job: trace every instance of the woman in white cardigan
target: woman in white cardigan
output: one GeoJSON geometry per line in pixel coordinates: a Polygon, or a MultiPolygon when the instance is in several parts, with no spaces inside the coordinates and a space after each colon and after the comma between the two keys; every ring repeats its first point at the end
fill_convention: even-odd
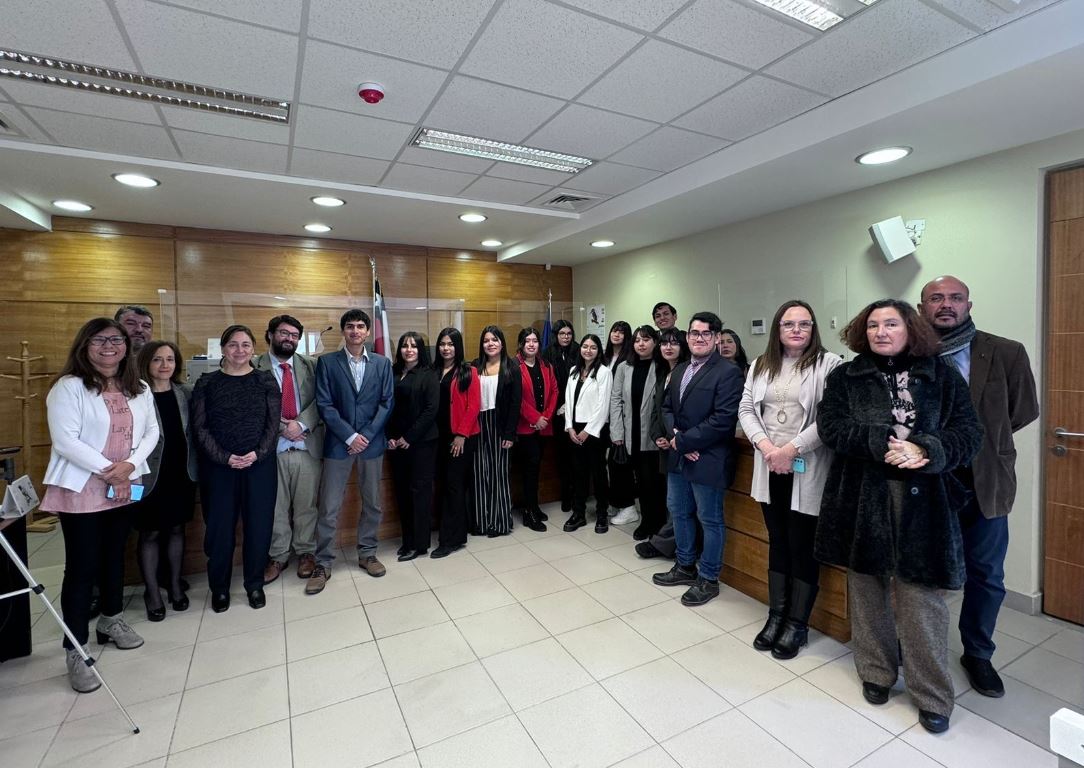
{"type": "MultiPolygon", "coordinates": [[[[123,619],[123,572],[131,500],[138,496],[139,481],[149,470],[147,459],[160,439],[152,392],[129,362],[131,343],[122,326],[109,318],[95,318],[79,330],[62,371],[47,396],[47,412],[52,448],[44,480],[46,490],[40,508],[58,515],[65,543],[65,566],[61,597],[64,620],[77,640],[85,646],[89,636],[89,611],[93,584],[100,583],[101,614],[95,631],[100,645],[110,641],[123,651],[141,646],[144,641],[123,619]]],[[[100,684],[69,641],[65,639],[70,684],[78,692],[94,691],[100,684]]]]}
{"type": "Polygon", "coordinates": [[[566,386],[565,428],[572,445],[572,462],[574,478],[573,512],[563,527],[563,531],[570,532],[586,525],[586,504],[589,482],[593,483],[596,509],[595,533],[606,533],[608,529],[608,485],[606,473],[605,446],[600,436],[608,418],[612,377],[610,370],[602,361],[602,346],[599,337],[589,333],[581,340],[579,361],[570,373],[566,386]]]}
{"type": "Polygon", "coordinates": [[[775,314],[765,353],[755,361],[748,373],[739,412],[741,428],[755,448],[752,495],[761,504],[769,537],[769,618],[752,643],[759,650],[770,650],[775,658],[792,659],[807,641],[809,616],[818,591],[819,565],[813,555],[813,543],[822,492],[832,453],[821,443],[816,426],[817,408],[823,394],[826,376],[843,360],[823,348],[812,308],[804,301],[794,300],[784,303],[775,314]]]}

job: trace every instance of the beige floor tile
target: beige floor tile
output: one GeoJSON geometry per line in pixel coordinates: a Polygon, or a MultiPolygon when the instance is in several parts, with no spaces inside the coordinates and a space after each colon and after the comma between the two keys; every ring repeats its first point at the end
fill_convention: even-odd
{"type": "Polygon", "coordinates": [[[591,683],[592,678],[575,659],[552,637],[483,659],[482,663],[514,710],[518,711],[546,700],[560,696],[591,683]]]}
{"type": "Polygon", "coordinates": [[[676,761],[660,746],[657,745],[615,764],[612,768],[681,768],[676,761]]]}
{"type": "Polygon", "coordinates": [[[391,684],[397,685],[457,666],[474,661],[475,655],[455,625],[451,621],[380,639],[377,641],[391,684]]]}
{"type": "Polygon", "coordinates": [[[584,627],[556,636],[558,640],[594,678],[600,680],[656,659],[663,655],[659,649],[618,618],[608,620],[584,627]]]}
{"type": "Polygon", "coordinates": [[[185,687],[192,688],[259,670],[284,664],[286,660],[286,629],[280,625],[196,644],[191,660],[191,667],[185,687]]]}
{"type": "Polygon", "coordinates": [[[320,654],[372,640],[373,636],[366,609],[359,605],[355,607],[331,613],[291,622],[286,625],[287,659],[292,661],[320,654]]]}
{"type": "Polygon", "coordinates": [[[16,766],[38,766],[49,748],[60,726],[54,725],[37,730],[29,731],[0,740],[0,753],[3,757],[5,765],[16,766]]]}
{"type": "Polygon", "coordinates": [[[186,691],[177,716],[171,751],[181,751],[287,718],[289,713],[286,667],[282,665],[186,691]]]}
{"type": "Polygon", "coordinates": [[[670,658],[661,658],[604,680],[601,684],[626,711],[630,713],[653,738],[661,742],[730,709],[730,704],[670,658]]]}
{"type": "Polygon", "coordinates": [[[516,599],[492,575],[484,578],[437,588],[433,590],[450,617],[455,619],[515,603],[516,599]]]}
{"type": "MultiPolygon", "coordinates": [[[[1034,645],[1028,642],[995,630],[993,634],[996,649],[992,662],[999,671],[1029,651],[1034,645]]],[[[959,658],[963,653],[963,645],[957,628],[954,624],[950,626],[949,641],[950,657],[959,658]]],[[[1082,645],[1084,645],[1084,636],[1082,636],[1082,645]]]]}
{"type": "Polygon", "coordinates": [[[544,560],[522,543],[514,542],[508,546],[479,552],[474,557],[491,573],[496,574],[541,564],[544,560]]]}
{"type": "Polygon", "coordinates": [[[623,541],[618,545],[609,547],[599,550],[599,554],[603,555],[629,571],[636,571],[642,569],[648,561],[638,556],[635,550],[635,546],[638,542],[630,539],[629,541],[623,541]]]}
{"type": "MultiPolygon", "coordinates": [[[[222,613],[215,613],[211,610],[209,601],[203,613],[199,629],[198,641],[202,642],[227,636],[240,634],[284,623],[283,602],[281,591],[277,594],[271,591],[272,584],[266,592],[266,607],[256,610],[250,608],[244,594],[231,592],[231,604],[229,609],[222,613]]],[[[164,621],[155,626],[161,626],[170,622],[164,621]]]]}
{"type": "Polygon", "coordinates": [[[301,714],[389,687],[390,683],[383,660],[375,642],[371,641],[289,663],[287,668],[290,691],[290,708],[293,715],[301,714]]]}
{"type": "Polygon", "coordinates": [[[728,635],[723,635],[671,655],[673,659],[708,685],[731,704],[739,705],[793,679],[794,675],[750,647],[728,635]]]}
{"type": "Polygon", "coordinates": [[[667,601],[627,614],[622,617],[626,623],[666,653],[673,653],[725,633],[715,624],[699,616],[699,609],[693,609],[683,605],[678,601],[667,601]]]}
{"type": "Polygon", "coordinates": [[[430,587],[435,588],[482,578],[490,574],[471,552],[461,551],[447,557],[434,560],[430,558],[420,558],[414,561],[416,567],[430,587]]]}
{"type": "Polygon", "coordinates": [[[664,742],[662,746],[683,768],[717,768],[724,765],[729,768],[808,768],[807,764],[780,742],[774,738],[737,709],[733,709],[684,732],[664,742]]]}
{"type": "Polygon", "coordinates": [[[448,621],[449,617],[432,591],[425,591],[372,604],[366,607],[371,624],[373,634],[377,639],[448,621]]]}
{"type": "Polygon", "coordinates": [[[137,765],[167,754],[182,694],[179,693],[145,702],[128,710],[140,729],[140,734],[133,734],[127,721],[117,709],[86,718],[65,722],[59,731],[42,764],[43,768],[62,765],[105,766],[124,768],[137,765]]]}
{"type": "Polygon", "coordinates": [[[1003,607],[999,612],[996,627],[998,631],[1034,645],[1042,643],[1062,630],[1062,626],[1049,616],[1031,616],[1012,609],[1003,607]]]}
{"type": "MultiPolygon", "coordinates": [[[[828,662],[851,652],[846,646],[830,637],[810,627],[808,638],[808,644],[801,649],[798,656],[790,660],[777,659],[768,652],[766,656],[798,675],[803,675],[828,662]]],[[[753,640],[763,627],[763,622],[757,622],[730,632],[731,636],[752,645],[753,640]]]]}
{"type": "Polygon", "coordinates": [[[316,595],[306,595],[304,591],[307,580],[298,579],[291,568],[279,580],[284,581],[283,588],[284,616],[287,622],[358,606],[361,602],[355,580],[347,578],[333,578],[328,581],[322,591],[316,595]]]}
{"type": "Polygon", "coordinates": [[[591,552],[553,561],[552,566],[565,575],[569,580],[578,585],[582,585],[616,576],[626,572],[626,570],[609,559],[596,552],[591,552]]]}
{"type": "Polygon", "coordinates": [[[291,738],[289,721],[284,720],[227,737],[193,749],[174,753],[169,756],[168,764],[170,768],[210,768],[214,766],[239,766],[280,765],[284,755],[289,755],[291,738]]]}
{"type": "MultiPolygon", "coordinates": [[[[1066,657],[1041,648],[1035,648],[1002,669],[1005,675],[1016,679],[1070,703],[1079,711],[1084,710],[1084,665],[1066,657]]],[[[1009,682],[1006,689],[1012,688],[1009,682]]]]}
{"type": "MultiPolygon", "coordinates": [[[[23,733],[62,723],[80,695],[71,690],[66,674],[62,677],[56,677],[27,684],[19,687],[6,689],[0,697],[0,739],[4,739],[23,733]]],[[[108,696],[102,689],[95,693],[82,695],[108,696]]]]}
{"type": "Polygon", "coordinates": [[[413,746],[398,704],[393,693],[389,688],[297,716],[292,718],[293,768],[343,768],[358,766],[370,766],[411,751],[413,746]]]}
{"type": "Polygon", "coordinates": [[[617,616],[664,602],[669,601],[669,595],[659,588],[637,577],[631,573],[624,573],[617,576],[588,584],[582,588],[617,616]]]}
{"type": "MultiPolygon", "coordinates": [[[[104,678],[120,701],[127,706],[133,705],[183,691],[192,659],[192,649],[187,647],[158,654],[143,656],[134,651],[127,653],[128,660],[100,670],[104,678]]],[[[79,696],[67,719],[71,720],[103,713],[115,709],[115,704],[103,689],[97,693],[79,696]]]]}
{"type": "Polygon", "coordinates": [[[767,607],[762,603],[726,585],[720,585],[720,595],[706,604],[695,609],[698,615],[714,623],[724,630],[730,632],[758,621],[762,623],[767,619],[767,607]]]}
{"type": "MultiPolygon", "coordinates": [[[[412,562],[407,562],[398,568],[389,570],[384,577],[373,578],[360,569],[354,571],[352,580],[363,604],[365,605],[427,590],[430,587],[412,562]]],[[[340,578],[337,570],[333,575],[333,580],[340,578]]]]}
{"type": "Polygon", "coordinates": [[[1062,631],[1045,641],[1041,646],[1045,650],[1064,656],[1080,664],[1084,664],[1084,634],[1074,629],[1067,629],[1062,631]]]}
{"type": "Polygon", "coordinates": [[[549,768],[547,763],[517,718],[510,716],[460,734],[419,750],[419,756],[423,768],[549,768]]]}
{"type": "Polygon", "coordinates": [[[856,672],[852,655],[848,654],[819,667],[803,676],[805,680],[896,736],[912,727],[917,722],[917,710],[906,692],[903,680],[898,680],[891,690],[889,700],[883,705],[875,706],[866,702],[862,694],[861,681],[856,672]]]}
{"type": "Polygon", "coordinates": [[[499,574],[496,577],[517,600],[523,601],[571,588],[575,585],[562,574],[547,563],[535,566],[499,574]]]}
{"type": "Polygon", "coordinates": [[[940,764],[920,752],[905,742],[897,738],[884,745],[857,763],[853,768],[941,768],[940,764]]]}
{"type": "Polygon", "coordinates": [[[613,617],[612,613],[578,587],[525,601],[523,605],[551,634],[558,634],[613,617]]]}
{"type": "Polygon", "coordinates": [[[559,535],[546,537],[529,541],[527,545],[536,555],[547,562],[587,553],[593,550],[586,545],[569,535],[559,535]]]}
{"type": "MultiPolygon", "coordinates": [[[[159,622],[141,622],[132,626],[144,640],[144,645],[134,651],[145,656],[192,646],[200,635],[204,617],[194,606],[185,612],[167,614],[166,620],[159,622]]],[[[128,652],[101,654],[100,664],[105,667],[117,662],[123,662],[128,652]]],[[[90,647],[94,649],[102,648],[95,643],[90,647]]],[[[119,650],[112,646],[107,646],[113,651],[119,650]]],[[[245,605],[246,612],[251,610],[245,605]]]]}
{"type": "Polygon", "coordinates": [[[488,656],[528,644],[550,635],[521,604],[511,605],[462,618],[455,621],[461,632],[479,658],[488,656]]]}
{"type": "Polygon", "coordinates": [[[395,691],[416,750],[426,746],[500,718],[511,713],[506,701],[481,664],[476,662],[448,670],[395,687],[395,691]]]}
{"type": "Polygon", "coordinates": [[[1053,754],[961,707],[957,707],[952,714],[950,730],[940,735],[929,734],[918,723],[899,738],[947,768],[989,768],[993,766],[1005,766],[1035,768],[1056,768],[1058,760],[1053,754]]]}

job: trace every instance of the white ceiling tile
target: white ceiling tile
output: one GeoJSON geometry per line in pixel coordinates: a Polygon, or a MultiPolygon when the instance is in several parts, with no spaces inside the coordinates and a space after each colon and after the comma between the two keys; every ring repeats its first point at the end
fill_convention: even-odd
{"type": "Polygon", "coordinates": [[[161,109],[169,127],[276,144],[289,144],[289,126],[251,118],[245,118],[177,107],[162,105],[161,109]]]}
{"type": "Polygon", "coordinates": [[[36,2],[22,2],[18,0],[4,0],[1,9],[3,44],[23,52],[59,57],[87,64],[134,70],[136,65],[104,0],[86,0],[75,4],[68,0],[40,0],[36,2]],[[43,23],[43,19],[49,19],[51,23],[43,23]]]}
{"type": "Polygon", "coordinates": [[[35,107],[25,107],[26,113],[36,121],[63,146],[115,152],[127,155],[172,159],[178,159],[178,155],[164,127],[128,122],[93,116],[62,112],[35,107]]]}
{"type": "Polygon", "coordinates": [[[459,71],[562,98],[572,98],[642,40],[641,35],[573,11],[537,0],[509,0],[497,12],[462,65],[459,71]]]}
{"type": "Polygon", "coordinates": [[[394,56],[450,69],[460,57],[493,4],[495,0],[442,0],[431,2],[403,2],[399,0],[311,0],[308,30],[308,36],[340,43],[361,49],[394,56]]]}
{"type": "Polygon", "coordinates": [[[638,2],[626,0],[565,0],[566,3],[596,14],[649,31],[656,28],[688,0],[650,0],[650,2],[638,2]]]}
{"type": "Polygon", "coordinates": [[[782,21],[730,0],[698,0],[695,4],[682,13],[659,32],[661,36],[755,69],[767,64],[811,39],[814,35],[801,30],[782,21]]]}
{"type": "Polygon", "coordinates": [[[169,4],[206,12],[256,24],[273,27],[295,33],[300,31],[302,4],[294,0],[230,0],[226,2],[219,0],[157,0],[169,4]]]}
{"type": "Polygon", "coordinates": [[[503,141],[519,143],[562,107],[566,102],[538,94],[458,75],[440,96],[425,121],[427,126],[503,141]]]}
{"type": "Polygon", "coordinates": [[[475,175],[400,163],[395,163],[381,183],[382,187],[427,194],[452,196],[456,195],[475,179],[475,175]]]}
{"type": "Polygon", "coordinates": [[[645,135],[655,128],[657,124],[580,105],[572,104],[527,140],[528,144],[535,147],[567,153],[583,155],[592,159],[601,159],[645,135]]]}
{"type": "Polygon", "coordinates": [[[306,47],[300,98],[302,102],[383,119],[410,122],[417,122],[428,108],[448,75],[444,71],[317,41],[309,41],[306,47]],[[363,82],[377,82],[385,88],[385,98],[377,104],[367,104],[358,97],[357,86],[363,82]]]}
{"type": "Polygon", "coordinates": [[[1004,11],[986,0],[931,0],[933,5],[942,7],[975,25],[984,31],[988,31],[1058,1],[1056,0],[1031,0],[1027,2],[1023,2],[1021,7],[1011,12],[1004,11]]]}
{"type": "Polygon", "coordinates": [[[409,164],[463,172],[477,175],[484,172],[493,165],[493,161],[451,153],[412,146],[407,146],[397,160],[409,163],[409,164]]]}
{"type": "Polygon", "coordinates": [[[149,103],[121,97],[81,91],[63,87],[31,82],[4,80],[3,87],[14,102],[25,105],[43,107],[51,109],[156,125],[161,125],[161,120],[154,107],[149,103]]]}
{"type": "Polygon", "coordinates": [[[506,162],[496,162],[485,175],[506,179],[524,181],[555,186],[567,183],[575,175],[546,169],[506,162]]]}
{"type": "Polygon", "coordinates": [[[881,0],[877,4],[855,15],[810,44],[783,59],[766,70],[770,74],[824,93],[839,96],[887,76],[943,51],[974,36],[972,31],[915,0],[881,0]]]}
{"type": "Polygon", "coordinates": [[[324,109],[302,104],[298,109],[294,140],[295,146],[382,159],[393,159],[414,132],[414,126],[324,109]]]}
{"type": "Polygon", "coordinates": [[[461,197],[478,200],[516,205],[522,205],[544,193],[548,189],[545,185],[487,177],[482,177],[466,188],[460,193],[461,197]]]}
{"type": "Polygon", "coordinates": [[[297,62],[298,40],[297,36],[209,16],[193,11],[136,0],[114,0],[145,73],[156,76],[180,79],[199,84],[243,91],[255,95],[292,100],[297,62]]]}
{"type": "Polygon", "coordinates": [[[52,143],[50,139],[24,114],[11,103],[0,103],[0,115],[8,126],[8,130],[4,135],[9,138],[25,137],[36,142],[52,143]]]}
{"type": "Polygon", "coordinates": [[[602,162],[580,172],[568,182],[566,186],[588,192],[616,195],[637,187],[659,176],[659,172],[634,167],[619,165],[614,163],[602,162]]]}
{"type": "Polygon", "coordinates": [[[725,140],[666,126],[636,142],[610,157],[613,161],[661,171],[671,171],[707,155],[730,144],[725,140]]]}
{"type": "Polygon", "coordinates": [[[286,171],[287,149],[284,145],[262,143],[245,139],[206,134],[182,130],[173,130],[172,134],[181,150],[183,161],[226,168],[280,174],[286,171]]]}
{"type": "Polygon", "coordinates": [[[662,42],[651,40],[630,55],[579,98],[579,102],[601,107],[661,122],[666,122],[689,110],[735,83],[748,74],[746,71],[662,42]]]}
{"type": "Polygon", "coordinates": [[[389,162],[362,157],[358,157],[301,148],[295,148],[292,153],[288,174],[315,179],[362,185],[376,185],[389,167],[389,162]]]}
{"type": "Polygon", "coordinates": [[[762,131],[825,102],[825,98],[793,86],[759,76],[753,76],[677,121],[680,126],[736,141],[762,131]]]}

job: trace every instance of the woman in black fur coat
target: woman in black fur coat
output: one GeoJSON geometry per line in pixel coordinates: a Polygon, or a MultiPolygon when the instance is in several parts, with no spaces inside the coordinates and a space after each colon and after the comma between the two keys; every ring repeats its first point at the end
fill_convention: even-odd
{"type": "Polygon", "coordinates": [[[964,487],[951,472],[970,463],[981,443],[982,430],[972,406],[967,384],[957,371],[936,357],[937,337],[923,318],[906,301],[882,300],[869,305],[850,322],[840,337],[858,358],[835,369],[829,376],[816,421],[822,441],[836,452],[826,483],[814,548],[819,561],[848,567],[848,589],[855,662],[865,698],[872,704],[886,703],[902,659],[908,690],[919,711],[919,722],[932,733],[947,730],[955,696],[948,666],[949,613],[941,590],[961,589],[965,576],[961,535],[957,514],[966,502],[964,487]]]}

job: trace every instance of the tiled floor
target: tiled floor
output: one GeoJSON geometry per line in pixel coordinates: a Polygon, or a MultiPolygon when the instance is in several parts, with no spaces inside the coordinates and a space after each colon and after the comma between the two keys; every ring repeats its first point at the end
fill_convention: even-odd
{"type": "MultiPolygon", "coordinates": [[[[952,664],[959,697],[949,733],[935,737],[922,731],[902,682],[883,708],[863,701],[848,648],[816,632],[798,658],[781,663],[749,646],[764,617],[764,606],[725,586],[719,599],[697,610],[679,604],[680,591],[656,588],[649,577],[668,563],[636,559],[628,531],[561,533],[562,513],[550,506],[551,529],[544,535],[517,527],[511,537],[472,540],[467,549],[445,559],[395,563],[395,541],[381,546],[388,574],[373,580],[346,555],[322,595],[307,598],[292,571],[268,588],[266,609],[250,610],[238,585],[228,613],[211,613],[204,580],[193,578],[192,609],[153,625],[144,620],[141,598],[134,597],[126,614],[148,642],[135,652],[93,646],[107,680],[143,729],[132,736],[105,691],[79,696],[68,688],[57,628],[35,604],[34,655],[0,665],[0,760],[5,768],[37,766],[314,766],[470,766],[616,766],[644,768],[729,766],[837,768],[1055,766],[1058,760],[1045,749],[1048,716],[1062,706],[1084,711],[1084,631],[1061,623],[1004,609],[999,623],[997,664],[1005,675],[1008,694],[998,701],[972,693],[956,660],[952,664]]],[[[31,562],[54,600],[59,590],[63,547],[55,536],[33,536],[31,562]]]]}

